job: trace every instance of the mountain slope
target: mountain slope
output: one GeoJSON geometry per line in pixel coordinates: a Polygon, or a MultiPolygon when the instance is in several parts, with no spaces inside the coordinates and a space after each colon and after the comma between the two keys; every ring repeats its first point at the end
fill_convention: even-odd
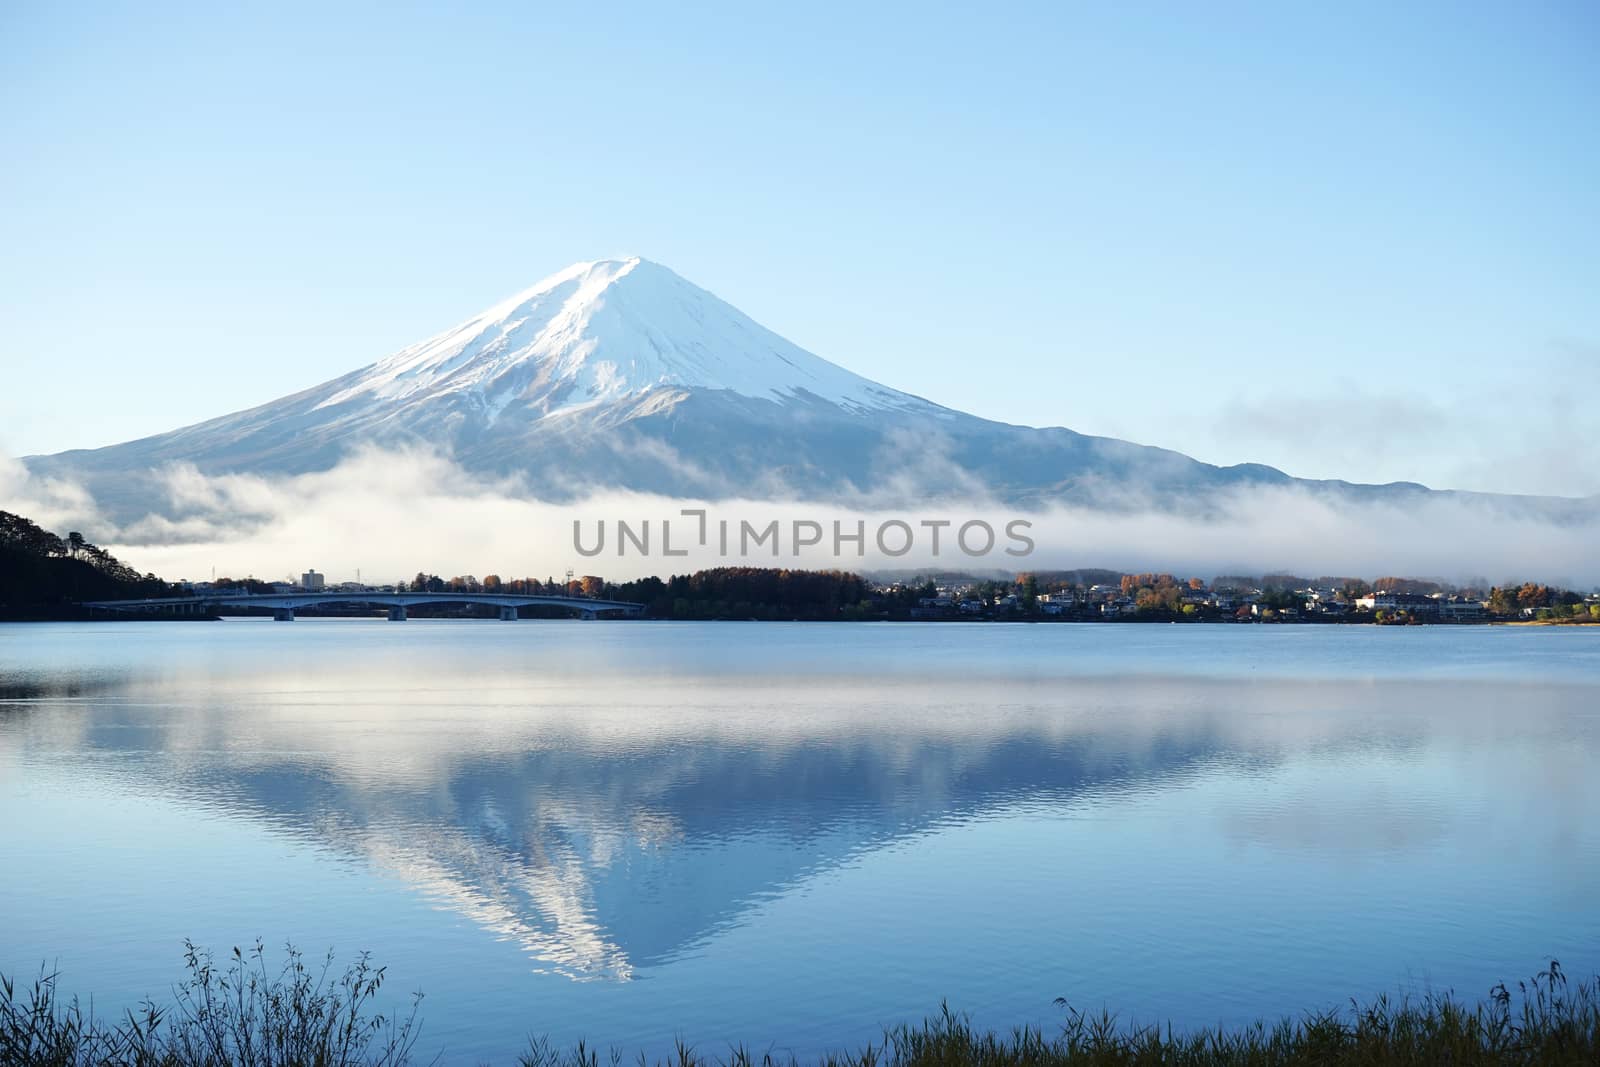
{"type": "Polygon", "coordinates": [[[663,267],[638,259],[577,264],[465,323],[357,373],[356,380],[319,403],[319,409],[367,401],[395,401],[457,394],[474,399],[489,424],[508,409],[525,417],[573,412],[672,387],[721,390],[779,402],[809,395],[855,412],[932,408],[923,401],[873,383],[801,349],[663,267]]]}
{"type": "Polygon", "coordinates": [[[1300,481],[1261,465],[1216,467],[1173,452],[1056,428],[1033,429],[979,419],[865,379],[796,346],[659,264],[632,259],[577,264],[445,332],[340,378],[258,407],[126,444],[25,460],[32,472],[83,481],[109,516],[120,521],[180,506],[163,500],[158,472],[175,463],[191,463],[204,473],[294,474],[329,469],[355,447],[425,445],[445,452],[472,474],[521,478],[531,493],[560,500],[603,486],[697,497],[804,497],[893,506],[940,497],[992,496],[1022,507],[1061,502],[1135,508],[1178,498],[1203,501],[1216,490],[1244,485],[1306,486],[1362,499],[1396,499],[1430,492],[1416,485],[1367,486],[1300,481]]]}

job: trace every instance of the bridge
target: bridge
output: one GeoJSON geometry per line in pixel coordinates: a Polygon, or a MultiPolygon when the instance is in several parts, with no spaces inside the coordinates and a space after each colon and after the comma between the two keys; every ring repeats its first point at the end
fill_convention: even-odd
{"type": "Polygon", "coordinates": [[[582,619],[592,619],[604,614],[640,615],[642,604],[569,596],[458,592],[436,592],[327,591],[253,594],[241,590],[233,593],[214,590],[192,596],[85,602],[84,607],[103,611],[170,613],[175,615],[211,613],[220,608],[269,608],[277,621],[294,621],[295,609],[330,604],[363,604],[387,608],[390,621],[406,621],[408,608],[436,604],[471,604],[497,606],[500,620],[511,621],[518,619],[518,609],[525,606],[554,606],[572,610],[582,619]]]}

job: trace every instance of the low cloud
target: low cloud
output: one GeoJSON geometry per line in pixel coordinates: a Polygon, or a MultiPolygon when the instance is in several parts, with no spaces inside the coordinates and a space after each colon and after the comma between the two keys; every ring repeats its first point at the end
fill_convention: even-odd
{"type": "MultiPolygon", "coordinates": [[[[1260,459],[1299,477],[1344,477],[1366,482],[1409,480],[1483,492],[1577,496],[1600,494],[1600,435],[1596,435],[1596,404],[1600,397],[1600,345],[1566,341],[1527,358],[1507,380],[1478,385],[1442,379],[1430,392],[1404,390],[1381,383],[1342,381],[1320,389],[1264,389],[1236,391],[1166,420],[1176,446],[1214,462],[1260,459]]],[[[1147,439],[1150,427],[1114,427],[1147,439]]]]}
{"type": "Polygon", "coordinates": [[[52,531],[94,527],[101,521],[93,498],[81,485],[64,479],[33,476],[21,462],[8,456],[0,455],[0,509],[23,515],[52,531]]]}
{"type": "MultiPolygon", "coordinates": [[[[423,449],[388,451],[367,448],[327,471],[293,476],[207,475],[188,465],[160,472],[160,499],[138,520],[112,527],[82,489],[64,481],[32,479],[15,461],[0,461],[0,507],[28,515],[51,529],[81,528],[137,568],[171,578],[199,579],[212,573],[279,579],[313,566],[332,577],[387,582],[417,573],[547,577],[573,571],[619,579],[720,565],[1017,570],[1103,566],[1209,576],[1219,573],[1404,574],[1448,579],[1541,580],[1587,588],[1600,582],[1600,519],[1557,523],[1498,503],[1440,495],[1408,503],[1361,505],[1297,488],[1246,489],[1206,495],[1204,513],[1181,502],[1114,512],[1082,508],[1013,509],[968,486],[960,501],[884,511],[859,497],[823,502],[742,498],[703,501],[603,489],[560,503],[535,499],[521,480],[471,477],[447,458],[423,449]],[[954,534],[966,522],[984,522],[996,532],[995,548],[984,556],[963,552],[954,534]],[[631,541],[619,554],[618,521],[638,533],[649,527],[651,555],[642,556],[631,541]],[[762,531],[777,522],[778,542],[749,546],[740,524],[762,531]],[[586,549],[594,546],[601,521],[606,525],[605,548],[591,558],[573,545],[576,521],[586,549]],[[1017,521],[1035,547],[1028,556],[1007,555],[1022,546],[1006,529],[1017,521]],[[699,518],[681,514],[697,507],[707,511],[707,541],[699,542],[699,518]],[[727,554],[721,550],[720,522],[731,530],[727,554]],[[672,548],[687,555],[662,555],[668,523],[672,548]],[[821,538],[796,554],[794,541],[821,538]]],[[[986,540],[976,527],[968,545],[986,540]]]]}

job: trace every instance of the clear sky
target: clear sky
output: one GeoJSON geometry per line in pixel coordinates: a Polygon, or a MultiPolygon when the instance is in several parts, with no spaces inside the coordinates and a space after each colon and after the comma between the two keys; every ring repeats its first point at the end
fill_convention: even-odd
{"type": "Polygon", "coordinates": [[[1569,495],[1600,493],[1600,5],[1577,3],[1188,4],[991,6],[510,4],[457,11],[410,5],[115,5],[17,3],[0,6],[0,449],[15,455],[113,443],[269,400],[360,366],[458,321],[573,261],[634,253],[665,263],[801,345],[867,376],[986,417],[1129,437],[1220,462],[1263,460],[1298,474],[1569,495]]]}

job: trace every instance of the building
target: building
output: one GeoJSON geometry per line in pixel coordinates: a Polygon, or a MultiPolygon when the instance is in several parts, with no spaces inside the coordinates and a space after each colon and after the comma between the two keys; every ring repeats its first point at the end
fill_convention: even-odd
{"type": "Polygon", "coordinates": [[[1363,611],[1403,611],[1413,613],[1433,613],[1439,611],[1439,601],[1424,595],[1385,591],[1376,591],[1355,601],[1357,609],[1363,611]]]}
{"type": "Polygon", "coordinates": [[[1437,609],[1442,619],[1456,621],[1481,621],[1485,615],[1485,605],[1481,602],[1463,598],[1449,598],[1438,601],[1437,609]]]}
{"type": "Polygon", "coordinates": [[[303,573],[301,577],[301,589],[310,592],[322,591],[325,587],[325,576],[312,569],[303,573]]]}

